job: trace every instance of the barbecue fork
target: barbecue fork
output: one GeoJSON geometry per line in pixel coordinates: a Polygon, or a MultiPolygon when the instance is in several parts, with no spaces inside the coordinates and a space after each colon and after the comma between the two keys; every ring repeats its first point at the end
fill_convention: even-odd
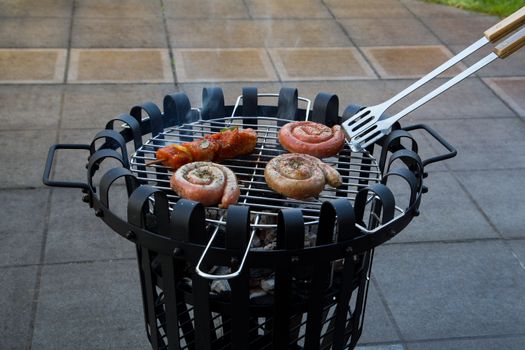
{"type": "Polygon", "coordinates": [[[409,113],[413,111],[485,66],[497,58],[503,59],[516,51],[525,44],[525,27],[496,46],[492,52],[468,68],[418,100],[398,113],[391,117],[385,117],[383,113],[391,106],[462,60],[490,42],[494,43],[521,26],[525,23],[525,7],[524,7],[485,31],[483,37],[417,81],[388,100],[378,105],[367,107],[357,113],[341,124],[349,140],[352,151],[360,151],[387,134],[394,123],[409,113]]]}

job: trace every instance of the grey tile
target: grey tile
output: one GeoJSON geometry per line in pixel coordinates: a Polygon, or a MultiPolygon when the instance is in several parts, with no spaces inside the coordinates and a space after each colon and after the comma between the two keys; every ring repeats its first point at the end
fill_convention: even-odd
{"type": "Polygon", "coordinates": [[[359,350],[403,350],[405,349],[402,344],[387,344],[385,345],[374,345],[362,346],[358,346],[354,349],[359,350]]]}
{"type": "MultiPolygon", "coordinates": [[[[49,263],[126,258],[134,258],[136,246],[111,230],[103,221],[94,215],[94,211],[85,203],[81,200],[82,196],[81,192],[67,189],[59,189],[54,191],[52,196],[49,227],[46,247],[45,262],[49,263]]],[[[126,190],[124,186],[119,186],[110,193],[110,208],[120,214],[122,218],[126,219],[125,211],[127,200],[126,190]]]]}
{"type": "Polygon", "coordinates": [[[446,339],[456,337],[494,336],[508,334],[523,334],[525,327],[523,316],[525,309],[525,270],[511,254],[507,245],[499,241],[444,244],[440,243],[428,244],[398,245],[382,246],[376,250],[373,273],[379,284],[395,320],[405,340],[409,341],[429,339],[446,339]]]}
{"type": "Polygon", "coordinates": [[[30,348],[30,341],[31,331],[30,326],[33,300],[37,274],[37,266],[30,266],[28,267],[20,267],[4,268],[0,269],[0,285],[2,285],[0,292],[0,307],[2,311],[0,319],[0,327],[2,335],[0,338],[0,348],[5,349],[26,349],[30,348]]]}
{"type": "Polygon", "coordinates": [[[496,16],[477,15],[475,16],[457,16],[435,17],[426,18],[425,23],[442,41],[448,45],[461,44],[465,45],[473,43],[482,37],[485,30],[496,24],[499,20],[496,16]]]}
{"type": "Polygon", "coordinates": [[[507,237],[525,237],[525,215],[525,202],[521,199],[525,197],[525,189],[523,186],[523,180],[525,177],[525,170],[520,170],[506,170],[475,172],[458,172],[457,176],[480,207],[503,235],[507,237]]]}
{"type": "Polygon", "coordinates": [[[396,18],[411,17],[413,16],[398,0],[356,0],[352,1],[338,0],[326,0],[324,2],[336,18],[396,18]]]}
{"type": "Polygon", "coordinates": [[[70,18],[25,18],[3,18],[0,22],[0,47],[11,48],[68,48],[70,18]]]}
{"type": "Polygon", "coordinates": [[[41,285],[33,339],[32,349],[68,349],[74,344],[74,349],[145,349],[149,347],[144,327],[142,306],[136,260],[100,262],[81,264],[48,265],[43,268],[41,285]]]}
{"type": "Polygon", "coordinates": [[[161,17],[161,1],[122,0],[117,2],[108,2],[104,0],[85,0],[75,5],[75,17],[82,18],[90,17],[95,18],[135,18],[135,21],[139,21],[145,18],[150,18],[154,17],[159,18],[161,17]]]}
{"type": "Polygon", "coordinates": [[[331,15],[322,2],[315,0],[297,0],[293,2],[285,2],[277,0],[247,0],[246,3],[252,18],[269,18],[273,19],[278,18],[331,18],[331,15]]]}
{"type": "Polygon", "coordinates": [[[413,14],[426,20],[427,17],[435,18],[436,17],[470,16],[474,16],[478,15],[478,13],[460,9],[455,7],[442,4],[436,4],[424,1],[416,0],[400,0],[413,14]]]}
{"type": "Polygon", "coordinates": [[[387,18],[358,18],[341,20],[340,22],[345,28],[354,43],[359,46],[384,46],[407,45],[430,45],[441,44],[438,38],[433,35],[421,22],[413,18],[387,18]]]}
{"type": "Polygon", "coordinates": [[[512,350],[520,350],[525,348],[525,336],[504,336],[502,337],[494,338],[488,337],[469,339],[434,341],[410,344],[408,348],[410,350],[439,350],[443,349],[452,350],[497,350],[501,349],[512,350]]]}
{"type": "Polygon", "coordinates": [[[249,18],[247,7],[242,0],[223,0],[219,2],[212,0],[196,0],[192,1],[178,0],[174,0],[167,2],[163,2],[164,9],[164,13],[167,18],[177,18],[181,19],[200,18],[225,18],[229,19],[234,18],[249,18]]]}
{"type": "Polygon", "coordinates": [[[521,265],[525,267],[525,241],[521,240],[509,240],[508,243],[510,246],[517,259],[519,260],[521,265]]]}
{"type": "Polygon", "coordinates": [[[117,20],[109,18],[79,18],[74,20],[72,31],[71,47],[78,48],[163,48],[167,47],[165,32],[161,21],[157,18],[140,18],[140,20],[117,20]]]}
{"type": "Polygon", "coordinates": [[[46,225],[47,217],[46,219],[49,189],[34,189],[32,190],[0,190],[0,221],[2,224],[0,227],[0,266],[27,264],[37,264],[40,260],[41,248],[43,240],[43,233],[46,225]]]}
{"type": "Polygon", "coordinates": [[[502,169],[515,168],[525,163],[525,155],[522,151],[525,144],[525,128],[522,121],[516,118],[499,118],[497,119],[463,119],[440,121],[429,121],[429,125],[435,129],[458,150],[458,156],[447,161],[448,166],[454,170],[493,169],[502,169]]]}
{"type": "Polygon", "coordinates": [[[399,337],[397,333],[394,325],[390,319],[386,309],[381,300],[377,289],[375,285],[371,282],[368,292],[365,314],[365,317],[363,325],[363,332],[359,340],[359,344],[373,343],[378,342],[395,342],[399,341],[399,337]]]}
{"type": "Polygon", "coordinates": [[[170,43],[173,48],[234,48],[289,47],[344,47],[353,45],[335,20],[284,20],[280,19],[274,20],[176,20],[167,19],[167,26],[170,43]]]}
{"type": "Polygon", "coordinates": [[[513,109],[519,117],[525,118],[525,77],[505,77],[501,78],[485,78],[484,81],[500,98],[507,103],[509,107],[513,109]]]}
{"type": "Polygon", "coordinates": [[[22,86],[4,85],[0,87],[0,105],[3,107],[0,111],[0,129],[22,129],[45,128],[53,128],[57,127],[59,122],[63,88],[59,86],[22,86]]]}
{"type": "MultiPolygon", "coordinates": [[[[423,194],[420,209],[420,216],[414,218],[410,224],[390,242],[406,242],[473,239],[478,238],[499,238],[498,234],[491,227],[451,174],[444,172],[435,172],[428,175],[424,182],[429,189],[429,193],[423,194]]],[[[395,190],[396,202],[404,208],[408,206],[408,199],[405,188],[398,188],[402,185],[401,181],[397,181],[388,186],[395,190]],[[403,195],[398,195],[399,190],[403,190],[403,195]]]]}
{"type": "Polygon", "coordinates": [[[162,109],[162,102],[165,95],[169,93],[174,93],[176,88],[171,84],[133,84],[129,85],[120,85],[116,89],[114,85],[67,85],[64,100],[64,107],[62,128],[94,128],[101,129],[105,127],[106,122],[115,117],[122,114],[127,114],[133,106],[149,101],[153,102],[162,109]]]}
{"type": "Polygon", "coordinates": [[[0,2],[0,13],[6,17],[67,17],[71,16],[73,4],[74,0],[44,0],[40,1],[26,0],[8,0],[0,2]]]}
{"type": "Polygon", "coordinates": [[[56,131],[52,130],[28,130],[26,131],[0,131],[0,157],[3,163],[0,172],[0,177],[2,181],[0,188],[25,187],[42,187],[42,176],[49,146],[56,142],[56,131]]]}

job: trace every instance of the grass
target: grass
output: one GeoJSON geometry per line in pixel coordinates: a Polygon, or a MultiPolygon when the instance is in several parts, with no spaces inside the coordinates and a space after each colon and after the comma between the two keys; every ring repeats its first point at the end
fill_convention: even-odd
{"type": "Polygon", "coordinates": [[[511,14],[519,9],[525,5],[525,0],[424,0],[430,2],[448,5],[463,9],[494,15],[505,17],[511,14]]]}

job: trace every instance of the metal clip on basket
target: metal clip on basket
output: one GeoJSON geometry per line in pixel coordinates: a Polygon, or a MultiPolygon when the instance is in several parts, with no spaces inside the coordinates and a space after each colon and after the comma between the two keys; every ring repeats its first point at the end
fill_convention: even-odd
{"type": "Polygon", "coordinates": [[[84,199],[101,219],[116,232],[136,245],[147,335],[153,349],[334,349],[353,348],[361,335],[374,248],[395,236],[417,215],[424,190],[425,165],[455,156],[455,150],[433,130],[423,125],[403,128],[398,123],[392,132],[360,152],[352,152],[348,145],[335,157],[323,160],[338,169],[344,179],[342,187],[323,191],[317,199],[299,201],[281,196],[267,188],[263,174],[268,159],[285,152],[276,140],[279,127],[292,120],[311,120],[329,125],[340,124],[363,107],[350,105],[340,117],[337,95],[319,93],[310,110],[310,101],[298,97],[297,89],[283,88],[278,95],[259,94],[255,88],[245,88],[234,106],[226,106],[221,88],[206,88],[203,93],[203,103],[200,109],[192,108],[186,95],[181,92],[164,97],[163,112],[150,102],[132,108],[129,115],[121,115],[111,120],[89,145],[54,145],[50,150],[44,174],[44,183],[51,186],[81,188],[85,194],[84,199]],[[154,159],[155,150],[167,144],[190,141],[231,125],[254,128],[259,136],[254,154],[223,162],[238,176],[241,187],[240,201],[226,210],[179,198],[169,187],[170,171],[162,165],[146,166],[146,162],[154,159]],[[81,149],[89,152],[86,183],[57,181],[49,179],[56,149],[81,149]],[[424,160],[420,158],[416,141],[411,131],[415,129],[426,131],[447,149],[447,154],[424,160]],[[116,180],[124,178],[128,195],[127,220],[115,215],[109,200],[109,192],[116,180]],[[407,205],[400,205],[388,185],[394,176],[406,183],[407,205]],[[97,186],[93,178],[104,161],[110,157],[122,165],[104,173],[97,186]],[[264,234],[274,238],[270,249],[253,245],[264,234]],[[277,106],[258,104],[258,98],[278,96],[277,106]],[[115,121],[127,125],[119,132],[112,129],[115,121]],[[132,143],[134,152],[128,157],[126,143],[132,143]],[[305,109],[297,107],[300,99],[308,103],[305,109]],[[105,141],[98,148],[94,142],[100,139],[105,141]]]}

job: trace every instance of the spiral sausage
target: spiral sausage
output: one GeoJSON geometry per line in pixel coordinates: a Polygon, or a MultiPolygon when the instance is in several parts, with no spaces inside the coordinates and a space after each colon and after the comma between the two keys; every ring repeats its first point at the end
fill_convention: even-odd
{"type": "Polygon", "coordinates": [[[341,177],[337,171],[317,158],[304,154],[297,154],[291,153],[281,155],[274,158],[268,163],[265,169],[265,179],[269,187],[273,190],[287,197],[298,199],[303,199],[319,195],[323,189],[326,182],[333,187],[337,187],[342,184],[341,177]]]}
{"type": "Polygon", "coordinates": [[[213,205],[219,203],[219,208],[226,208],[231,204],[237,203],[240,193],[235,174],[228,168],[219,164],[208,162],[194,162],[181,166],[172,176],[170,182],[171,188],[180,196],[184,198],[197,201],[206,206],[213,205]]]}
{"type": "Polygon", "coordinates": [[[281,144],[286,150],[295,153],[301,153],[310,155],[319,158],[331,157],[338,153],[344,146],[345,137],[340,125],[336,125],[331,128],[322,124],[309,121],[298,121],[286,124],[280,129],[278,137],[281,144]]]}

